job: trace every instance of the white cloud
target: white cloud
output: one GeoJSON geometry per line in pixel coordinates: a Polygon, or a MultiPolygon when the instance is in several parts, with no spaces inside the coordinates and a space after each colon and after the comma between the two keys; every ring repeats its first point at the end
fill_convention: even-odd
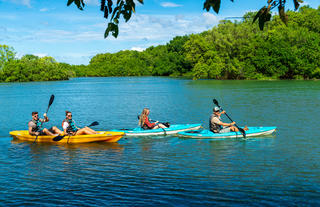
{"type": "Polygon", "coordinates": [[[45,12],[49,10],[47,8],[43,8],[39,10],[41,11],[39,12],[45,12]]]}
{"type": "Polygon", "coordinates": [[[133,50],[141,52],[145,50],[146,48],[137,47],[133,47],[129,50],[133,50]]]}
{"type": "Polygon", "coordinates": [[[165,2],[161,3],[161,6],[164,7],[181,7],[182,5],[177,4],[170,2],[165,2]]]}
{"type": "Polygon", "coordinates": [[[36,24],[29,25],[29,24],[17,27],[13,25],[8,25],[0,27],[0,39],[5,40],[6,44],[14,47],[18,52],[22,51],[29,54],[42,55],[54,57],[58,61],[76,64],[83,63],[87,64],[92,57],[97,53],[114,52],[127,49],[141,51],[149,47],[167,43],[176,36],[181,36],[193,33],[199,33],[215,26],[218,22],[218,18],[210,13],[206,13],[190,15],[150,15],[134,14],[128,23],[121,21],[119,25],[119,35],[116,40],[111,34],[106,40],[103,36],[108,24],[94,13],[94,15],[83,15],[79,16],[73,15],[69,15],[67,21],[63,13],[47,14],[51,18],[58,22],[64,18],[64,25],[55,26],[53,20],[43,18],[36,24]],[[95,51],[89,52],[88,47],[95,51]],[[85,47],[89,42],[91,46],[85,47]],[[73,49],[77,53],[71,53],[73,49]]]}
{"type": "Polygon", "coordinates": [[[84,0],[84,3],[87,5],[96,6],[100,6],[100,0],[84,0]]]}
{"type": "Polygon", "coordinates": [[[36,53],[32,55],[34,55],[40,57],[45,57],[49,55],[46,53],[36,53]]]}
{"type": "Polygon", "coordinates": [[[212,25],[213,22],[215,24],[219,22],[218,18],[214,14],[207,12],[205,13],[203,13],[203,17],[205,21],[205,24],[208,25],[212,25]]]}
{"type": "Polygon", "coordinates": [[[131,40],[135,41],[139,40],[168,41],[174,37],[194,33],[199,33],[213,27],[218,24],[219,20],[217,17],[212,14],[208,13],[203,13],[203,15],[199,16],[170,15],[137,15],[133,16],[131,20],[127,23],[120,23],[119,33],[118,40],[131,40]]]}
{"type": "Polygon", "coordinates": [[[12,3],[23,5],[28,7],[31,8],[30,0],[6,0],[4,1],[8,1],[12,3]]]}

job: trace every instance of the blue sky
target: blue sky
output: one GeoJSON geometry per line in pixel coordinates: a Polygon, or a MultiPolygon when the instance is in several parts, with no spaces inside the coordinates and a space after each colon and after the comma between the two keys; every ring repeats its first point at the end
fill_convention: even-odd
{"type": "MultiPolygon", "coordinates": [[[[218,24],[219,21],[227,17],[240,17],[248,11],[256,11],[266,4],[266,0],[234,0],[234,4],[229,0],[223,0],[221,6],[219,14],[214,13],[213,11],[207,12],[203,9],[203,4],[204,0],[199,1],[191,0],[145,0],[143,5],[137,3],[136,12],[128,23],[124,23],[120,24],[120,32],[117,39],[111,36],[106,39],[103,36],[108,21],[103,18],[103,14],[100,10],[100,0],[86,0],[86,5],[84,11],[77,10],[76,5],[66,6],[67,0],[0,0],[0,44],[5,44],[13,47],[17,53],[17,58],[27,54],[33,54],[41,57],[46,56],[54,57],[57,61],[73,64],[88,64],[91,58],[98,53],[104,53],[108,52],[113,53],[122,50],[142,50],[148,47],[167,43],[175,36],[201,32],[209,29],[218,24]]],[[[316,9],[320,4],[320,0],[308,0],[304,3],[316,9]]],[[[289,0],[289,4],[286,8],[293,10],[292,2],[289,0]]]]}

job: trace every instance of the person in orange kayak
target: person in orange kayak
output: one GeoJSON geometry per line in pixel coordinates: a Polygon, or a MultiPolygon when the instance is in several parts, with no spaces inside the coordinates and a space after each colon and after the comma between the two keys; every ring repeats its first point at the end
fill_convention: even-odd
{"type": "Polygon", "coordinates": [[[158,122],[158,121],[151,123],[148,117],[150,113],[150,110],[148,108],[144,108],[140,116],[139,117],[139,126],[140,124],[141,128],[146,129],[154,129],[163,128],[167,128],[166,126],[161,123],[158,122]]]}
{"type": "Polygon", "coordinates": [[[70,111],[66,111],[66,118],[62,121],[62,125],[65,134],[74,135],[81,135],[92,134],[96,134],[99,132],[97,132],[92,129],[88,127],[81,128],[77,127],[73,119],[72,118],[72,113],[70,111]]]}
{"type": "Polygon", "coordinates": [[[32,112],[32,120],[30,120],[28,124],[28,128],[29,134],[34,136],[49,135],[54,136],[52,135],[62,134],[62,131],[60,130],[55,126],[54,126],[49,129],[45,128],[41,129],[44,122],[48,122],[49,120],[46,113],[44,113],[44,119],[40,119],[38,115],[38,112],[32,112]]]}

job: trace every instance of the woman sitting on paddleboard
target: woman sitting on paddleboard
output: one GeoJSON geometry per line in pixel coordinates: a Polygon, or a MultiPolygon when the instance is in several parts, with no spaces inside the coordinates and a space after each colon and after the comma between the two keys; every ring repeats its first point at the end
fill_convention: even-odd
{"type": "Polygon", "coordinates": [[[70,111],[66,111],[66,118],[62,121],[62,125],[65,134],[76,135],[94,134],[97,134],[97,132],[92,129],[88,127],[81,128],[77,127],[73,119],[72,118],[72,113],[70,111]]]}
{"type": "Polygon", "coordinates": [[[139,118],[139,125],[144,129],[154,129],[163,128],[167,128],[166,126],[161,123],[160,123],[157,121],[153,123],[150,123],[150,121],[148,117],[148,116],[150,112],[151,111],[147,108],[144,108],[139,118]]]}

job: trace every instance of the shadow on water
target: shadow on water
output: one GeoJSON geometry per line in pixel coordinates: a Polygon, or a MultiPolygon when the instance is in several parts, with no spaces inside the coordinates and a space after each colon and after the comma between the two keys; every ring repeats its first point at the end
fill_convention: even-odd
{"type": "Polygon", "coordinates": [[[21,148],[30,148],[33,153],[37,154],[41,152],[53,150],[57,150],[57,149],[65,151],[71,151],[78,150],[76,151],[93,150],[91,151],[98,150],[110,150],[121,151],[124,149],[123,145],[122,145],[118,143],[98,142],[86,143],[73,144],[57,143],[35,143],[28,141],[22,141],[18,139],[13,138],[11,142],[13,144],[21,148]]]}

